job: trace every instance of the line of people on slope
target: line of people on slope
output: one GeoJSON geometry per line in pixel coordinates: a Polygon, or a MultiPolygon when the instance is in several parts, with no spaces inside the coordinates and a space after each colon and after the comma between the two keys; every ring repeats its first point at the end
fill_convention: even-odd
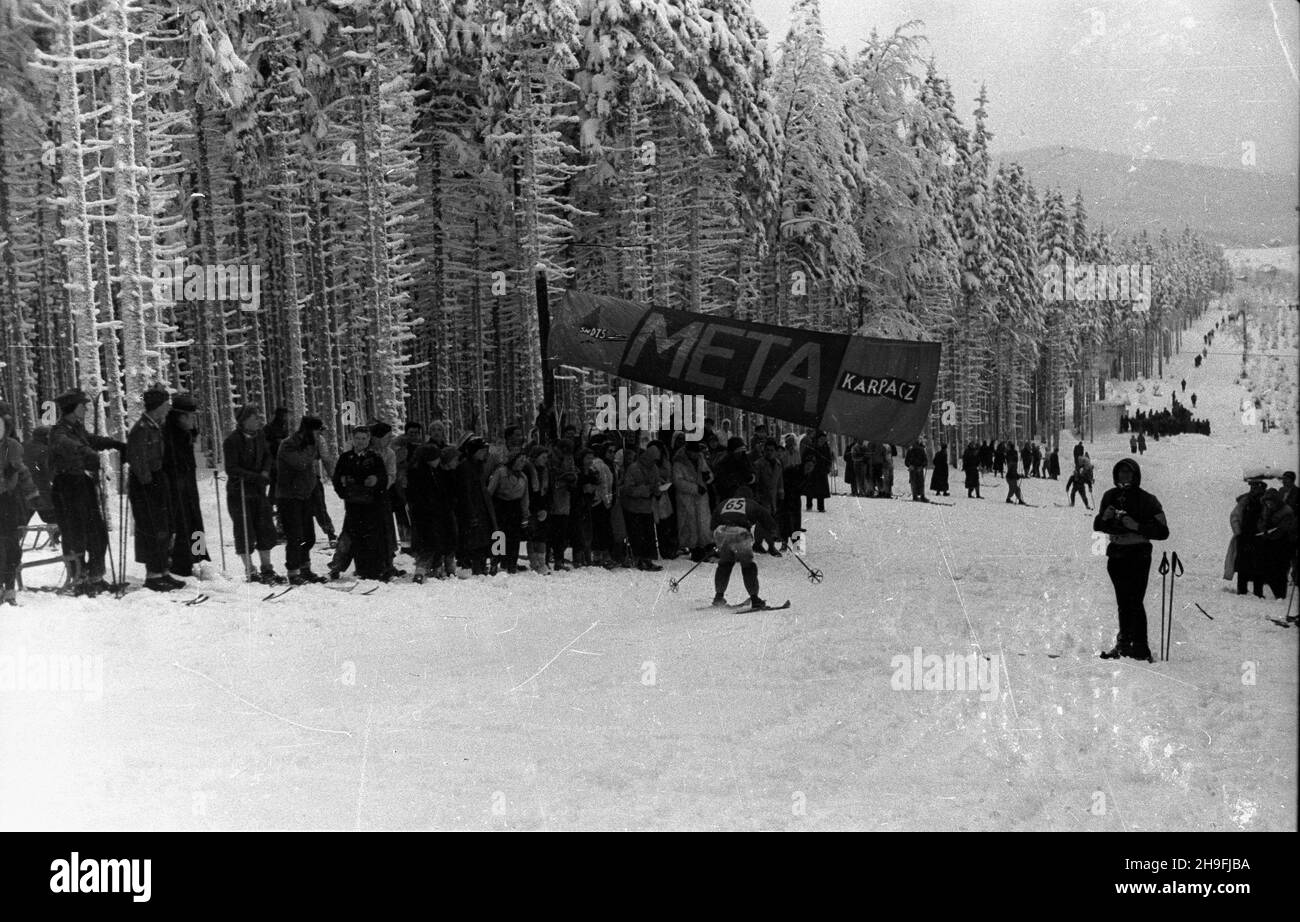
{"type": "MultiPolygon", "coordinates": [[[[639,446],[617,433],[593,433],[585,442],[572,425],[551,443],[525,442],[519,427],[510,426],[497,446],[471,434],[452,447],[441,422],[432,423],[427,440],[420,423],[412,421],[390,446],[388,423],[357,427],[351,433],[351,448],[332,465],[332,486],[345,503],[345,519],[327,575],[335,579],[351,565],[359,577],[385,580],[405,574],[392,564],[398,549],[414,556],[417,583],[431,577],[518,571],[521,551],[533,571],[598,565],[661,569],[655,561],[685,553],[700,561],[715,553],[709,511],[745,486],[775,515],[773,528],[764,528],[755,547],[778,556],[802,525],[800,499],[824,512],[832,456],[824,433],[813,434],[801,449],[793,434],[780,444],[759,425],[750,444],[735,436],[724,447],[710,431],[699,441],[689,441],[680,433],[639,446]]],[[[322,421],[304,416],[296,432],[271,449],[259,409],[245,406],[224,446],[228,481],[227,493],[236,546],[251,581],[278,582],[269,554],[278,539],[272,512],[278,512],[283,526],[289,582],[300,584],[325,580],[312,570],[309,558],[320,516],[322,421]]]]}

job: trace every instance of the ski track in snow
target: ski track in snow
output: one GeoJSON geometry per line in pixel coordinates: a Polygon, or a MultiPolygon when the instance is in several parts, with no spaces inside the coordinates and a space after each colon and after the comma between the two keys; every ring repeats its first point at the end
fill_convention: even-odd
{"type": "MultiPolygon", "coordinates": [[[[20,829],[835,829],[1277,830],[1295,827],[1297,635],[1270,623],[1286,604],[1235,596],[1220,577],[1231,507],[1247,463],[1296,469],[1295,436],[1242,425],[1231,330],[1220,330],[1208,363],[1195,370],[1192,347],[1220,314],[1212,309],[1171,362],[1155,405],[1185,376],[1215,434],[1152,441],[1142,459],[1143,483],[1164,503],[1174,535],[1155,552],[1178,550],[1187,570],[1177,587],[1171,662],[1099,661],[1115,632],[1114,600],[1102,557],[1092,555],[1092,513],[1051,504],[1065,495],[1064,481],[1022,480],[1031,509],[1002,504],[1002,480],[984,477],[985,501],[966,500],[957,477],[952,508],[832,497],[826,514],[806,512],[808,562],[827,574],[818,586],[789,558],[759,558],[764,596],[795,603],[785,612],[694,611],[712,594],[712,567],[701,567],[672,594],[666,582],[691,566],[682,558],[657,573],[594,570],[383,586],[367,597],[303,586],[277,604],[261,604],[265,588],[219,577],[194,585],[213,600],[190,608],[142,591],[120,601],[22,593],[20,608],[0,610],[0,655],[76,654],[103,658],[103,699],[72,691],[0,690],[0,827],[20,829]],[[975,691],[895,691],[891,659],[925,653],[998,657],[998,695],[986,701],[975,691]]],[[[1089,447],[1104,491],[1114,462],[1127,454],[1127,435],[1103,434],[1089,447]]],[[[1160,577],[1153,567],[1146,603],[1153,644],[1159,632],[1160,577]]],[[[216,515],[210,476],[201,483],[209,527],[216,515]]],[[[31,570],[36,585],[53,573],[31,570]]]]}

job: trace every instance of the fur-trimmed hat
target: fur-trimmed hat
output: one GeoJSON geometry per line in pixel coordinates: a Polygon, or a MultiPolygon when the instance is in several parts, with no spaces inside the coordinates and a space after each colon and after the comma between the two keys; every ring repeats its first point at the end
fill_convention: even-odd
{"type": "Polygon", "coordinates": [[[247,404],[240,407],[236,413],[236,420],[237,424],[241,424],[251,417],[256,416],[264,418],[263,414],[260,408],[254,405],[247,404]]]}
{"type": "Polygon", "coordinates": [[[380,421],[372,424],[369,428],[370,434],[375,438],[382,438],[392,432],[392,426],[386,422],[380,421]]]}
{"type": "Polygon", "coordinates": [[[319,431],[324,428],[322,420],[318,417],[310,415],[304,415],[301,420],[299,426],[299,431],[319,431]]]}
{"type": "Polygon", "coordinates": [[[171,398],[172,409],[178,411],[186,413],[192,413],[198,411],[198,405],[196,400],[188,393],[178,393],[171,398]]]}
{"type": "Polygon", "coordinates": [[[727,451],[730,452],[739,449],[746,448],[746,443],[742,438],[734,436],[727,441],[727,451]]]}

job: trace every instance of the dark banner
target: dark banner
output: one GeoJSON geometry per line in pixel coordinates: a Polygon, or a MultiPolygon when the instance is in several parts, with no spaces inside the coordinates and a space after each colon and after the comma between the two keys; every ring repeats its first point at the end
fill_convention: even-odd
{"type": "Polygon", "coordinates": [[[940,344],[834,334],[645,306],[616,298],[569,291],[552,318],[547,354],[550,361],[601,371],[685,395],[699,395],[711,401],[807,426],[881,442],[906,443],[915,439],[925,426],[934,396],[940,356],[940,344]]]}

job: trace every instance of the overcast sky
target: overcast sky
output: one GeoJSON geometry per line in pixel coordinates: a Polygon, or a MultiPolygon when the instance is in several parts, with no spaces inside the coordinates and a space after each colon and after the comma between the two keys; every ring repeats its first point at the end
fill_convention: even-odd
{"type": "MultiPolygon", "coordinates": [[[[938,68],[950,81],[967,125],[980,82],[988,84],[994,153],[1056,145],[1092,148],[1126,155],[1243,168],[1243,143],[1252,141],[1258,170],[1296,174],[1300,128],[1300,5],[1292,0],[879,0],[822,0],[823,21],[830,41],[856,52],[874,27],[887,32],[911,19],[920,19],[938,68]]],[[[786,35],[789,0],[752,0],[753,7],[771,33],[772,48],[786,35]]]]}

